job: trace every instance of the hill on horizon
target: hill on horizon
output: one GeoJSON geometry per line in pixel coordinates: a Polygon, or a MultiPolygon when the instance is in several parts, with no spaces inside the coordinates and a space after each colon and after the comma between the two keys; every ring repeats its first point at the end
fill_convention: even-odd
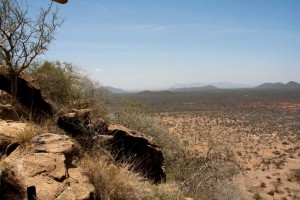
{"type": "Polygon", "coordinates": [[[299,88],[300,90],[300,84],[296,82],[292,81],[289,82],[285,84],[280,82],[274,83],[264,83],[254,88],[258,89],[288,89],[299,88]]]}
{"type": "Polygon", "coordinates": [[[110,92],[115,94],[128,93],[128,91],[122,89],[109,86],[104,86],[104,88],[110,92]]]}
{"type": "Polygon", "coordinates": [[[204,87],[209,85],[212,86],[222,89],[226,89],[241,88],[250,88],[254,87],[253,85],[249,85],[236,83],[226,82],[216,82],[212,83],[196,83],[180,84],[176,84],[171,87],[171,89],[184,88],[189,88],[204,87]]]}
{"type": "Polygon", "coordinates": [[[155,91],[146,90],[142,91],[135,94],[142,95],[150,95],[155,94],[168,95],[173,94],[171,91],[167,90],[155,91]]]}
{"type": "Polygon", "coordinates": [[[198,87],[193,87],[177,88],[172,88],[171,91],[181,92],[196,91],[214,91],[220,89],[216,87],[211,85],[206,85],[208,86],[198,87]]]}

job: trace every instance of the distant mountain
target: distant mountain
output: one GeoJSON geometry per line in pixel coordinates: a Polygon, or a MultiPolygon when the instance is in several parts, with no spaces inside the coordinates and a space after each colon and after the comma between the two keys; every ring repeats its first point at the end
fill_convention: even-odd
{"type": "Polygon", "coordinates": [[[216,82],[214,83],[197,83],[181,84],[177,84],[171,87],[171,89],[180,88],[191,88],[200,87],[204,87],[208,85],[214,86],[214,87],[226,89],[235,88],[251,88],[254,86],[242,84],[231,83],[229,82],[216,82]]]}
{"type": "Polygon", "coordinates": [[[136,94],[141,95],[151,95],[156,94],[163,95],[167,95],[174,94],[172,92],[167,90],[157,91],[152,91],[146,90],[144,91],[139,92],[136,94]]]}
{"type": "Polygon", "coordinates": [[[292,81],[289,82],[285,85],[290,88],[300,88],[300,84],[296,82],[292,81]]]}
{"type": "Polygon", "coordinates": [[[280,82],[274,83],[264,83],[254,88],[261,89],[284,89],[295,88],[299,88],[300,90],[300,84],[296,82],[292,81],[289,82],[285,84],[280,82]]]}
{"type": "Polygon", "coordinates": [[[105,86],[104,88],[110,92],[112,93],[119,94],[123,93],[127,93],[129,92],[122,89],[116,88],[109,86],[105,86]]]}
{"type": "Polygon", "coordinates": [[[173,91],[186,91],[184,92],[193,91],[212,91],[220,89],[216,87],[211,85],[206,85],[208,86],[198,87],[194,87],[178,88],[174,88],[170,90],[173,91]]]}

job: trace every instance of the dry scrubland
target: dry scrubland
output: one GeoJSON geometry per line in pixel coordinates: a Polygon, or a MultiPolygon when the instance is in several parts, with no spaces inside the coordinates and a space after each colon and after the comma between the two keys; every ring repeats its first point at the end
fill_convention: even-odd
{"type": "MultiPolygon", "coordinates": [[[[210,165],[210,167],[223,168],[212,172],[219,177],[234,169],[236,173],[231,174],[221,181],[217,178],[213,186],[220,185],[213,189],[212,193],[219,193],[217,199],[300,199],[300,101],[300,90],[252,90],[227,90],[192,92],[151,92],[147,91],[136,94],[125,95],[125,98],[137,103],[131,103],[131,107],[141,107],[160,120],[167,126],[171,134],[178,136],[184,145],[188,159],[193,162],[199,158],[204,158],[213,152],[215,156],[224,156],[218,162],[210,165]],[[241,168],[236,169],[229,165],[230,161],[241,168]],[[228,163],[222,166],[222,161],[228,163]]],[[[208,177],[201,176],[200,183],[208,177]]],[[[192,166],[187,164],[185,170],[192,166]]],[[[192,170],[199,174],[200,170],[192,170]]],[[[210,187],[204,184],[206,190],[210,187]]],[[[204,166],[199,164],[200,169],[204,166]]],[[[202,188],[195,186],[198,190],[202,188]]]]}
{"type": "MultiPolygon", "coordinates": [[[[75,70],[64,70],[69,68],[69,64],[51,63],[45,63],[32,73],[41,83],[42,90],[60,110],[54,118],[34,124],[34,128],[22,132],[15,140],[25,146],[30,142],[32,137],[45,133],[68,134],[56,126],[56,118],[72,108],[92,108],[92,119],[96,120],[101,118],[110,124],[119,124],[139,133],[150,142],[158,145],[163,153],[167,182],[160,184],[152,184],[137,172],[132,171],[132,163],[121,163],[115,162],[115,158],[104,147],[88,142],[88,137],[78,141],[81,153],[75,164],[81,167],[95,188],[96,199],[113,200],[166,199],[164,200],[183,199],[209,200],[286,199],[300,199],[300,90],[256,90],[252,89],[203,91],[199,92],[172,92],[168,91],[154,92],[146,91],[135,94],[109,95],[106,90],[98,89],[98,85],[75,70]],[[67,85],[64,95],[57,93],[56,88],[67,85]],[[55,83],[56,87],[46,87],[55,83]]],[[[1,92],[0,99],[3,105],[9,102],[9,97],[1,92]]],[[[7,193],[4,183],[0,187],[0,195],[7,193]]],[[[0,164],[0,169],[3,173],[10,168],[0,164]]],[[[21,120],[28,123],[25,118],[21,120]]]]}

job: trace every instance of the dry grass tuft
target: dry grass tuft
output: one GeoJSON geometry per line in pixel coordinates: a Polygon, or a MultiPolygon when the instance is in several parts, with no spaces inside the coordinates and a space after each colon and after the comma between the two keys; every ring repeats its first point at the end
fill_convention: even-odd
{"type": "Polygon", "coordinates": [[[23,131],[16,135],[16,137],[12,140],[18,142],[21,144],[28,144],[31,140],[31,139],[37,135],[38,135],[38,133],[34,127],[32,126],[28,126],[28,127],[23,130],[23,131]]]}
{"type": "Polygon", "coordinates": [[[165,184],[156,185],[154,186],[155,194],[155,200],[179,200],[184,199],[184,196],[182,191],[177,184],[173,183],[163,183],[165,184]]]}
{"type": "Polygon", "coordinates": [[[86,157],[81,160],[79,164],[84,170],[90,179],[91,183],[93,184],[96,189],[96,198],[106,200],[112,199],[117,200],[127,200],[149,199],[153,194],[149,187],[149,183],[143,181],[141,177],[138,176],[138,174],[133,173],[124,168],[118,167],[109,161],[107,161],[105,157],[95,158],[86,157]]]}
{"type": "Polygon", "coordinates": [[[129,170],[130,166],[129,165],[117,166],[110,161],[104,156],[99,158],[91,157],[85,157],[80,160],[79,164],[83,169],[96,189],[96,199],[108,200],[112,199],[117,200],[152,200],[183,199],[183,195],[179,187],[174,184],[168,184],[152,185],[143,178],[140,175],[129,170]]]}

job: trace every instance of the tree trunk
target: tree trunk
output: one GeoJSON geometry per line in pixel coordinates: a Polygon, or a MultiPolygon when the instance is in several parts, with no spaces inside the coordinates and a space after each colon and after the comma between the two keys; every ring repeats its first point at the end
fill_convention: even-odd
{"type": "Polygon", "coordinates": [[[11,75],[11,105],[14,106],[16,105],[17,101],[17,83],[18,75],[16,73],[12,72],[11,71],[10,77],[11,75]]]}

